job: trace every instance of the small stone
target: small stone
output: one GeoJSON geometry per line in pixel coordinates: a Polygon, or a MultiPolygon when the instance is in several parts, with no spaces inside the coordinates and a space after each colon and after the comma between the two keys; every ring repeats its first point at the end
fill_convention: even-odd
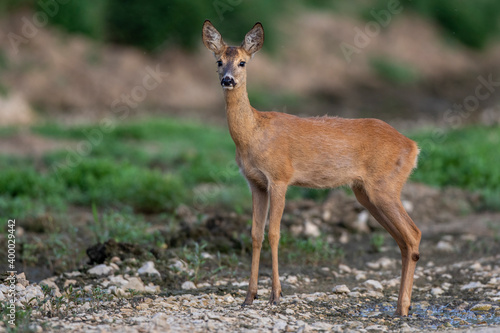
{"type": "Polygon", "coordinates": [[[187,281],[185,282],[181,285],[182,290],[183,289],[184,290],[188,290],[197,289],[195,284],[191,281],[187,281]]]}
{"type": "Polygon", "coordinates": [[[439,250],[445,252],[454,252],[454,248],[452,244],[446,241],[442,240],[441,241],[440,240],[436,246],[437,250],[439,250]]]}
{"type": "Polygon", "coordinates": [[[170,328],[168,323],[167,322],[168,317],[167,314],[160,312],[161,313],[157,313],[151,318],[151,322],[156,326],[169,330],[170,328]]]}
{"type": "Polygon", "coordinates": [[[228,303],[233,303],[235,300],[233,296],[231,295],[227,295],[224,297],[224,301],[228,303]]]}
{"type": "Polygon", "coordinates": [[[477,304],[470,309],[471,311],[476,312],[487,311],[491,310],[492,306],[491,304],[485,304],[479,303],[481,304],[477,304]]]}
{"type": "Polygon", "coordinates": [[[285,281],[290,284],[296,284],[298,283],[298,279],[297,276],[291,275],[290,276],[289,275],[285,281]]]}
{"type": "Polygon", "coordinates": [[[349,266],[342,264],[341,263],[338,267],[341,273],[351,273],[352,270],[351,269],[349,266]]]}
{"type": "Polygon", "coordinates": [[[355,279],[358,281],[362,280],[366,280],[366,274],[364,273],[358,273],[357,275],[356,273],[355,279]]]}
{"type": "Polygon", "coordinates": [[[285,330],[287,325],[287,322],[283,320],[278,320],[280,319],[276,320],[274,325],[273,328],[273,333],[276,332],[280,332],[285,330]]]}
{"type": "Polygon", "coordinates": [[[481,263],[477,262],[476,262],[474,264],[469,267],[471,269],[475,271],[480,271],[482,270],[482,266],[481,263]]]}
{"type": "Polygon", "coordinates": [[[345,285],[338,285],[334,287],[332,291],[333,293],[342,294],[346,294],[350,293],[350,292],[349,288],[345,285]]]}
{"type": "Polygon", "coordinates": [[[360,292],[351,292],[346,295],[353,298],[357,298],[360,297],[360,292]]]}
{"type": "Polygon", "coordinates": [[[371,290],[369,291],[365,294],[365,296],[378,298],[382,298],[384,297],[383,293],[379,292],[380,291],[371,290]]]}
{"type": "Polygon", "coordinates": [[[382,325],[371,325],[367,327],[366,326],[366,331],[371,332],[385,332],[387,331],[387,327],[382,325]]]}
{"type": "Polygon", "coordinates": [[[52,294],[57,297],[63,296],[62,295],[60,292],[59,288],[54,281],[58,278],[55,277],[53,278],[48,278],[41,281],[39,283],[40,286],[45,285],[51,289],[52,289],[52,294]]]}
{"type": "Polygon", "coordinates": [[[287,308],[285,311],[286,314],[289,315],[293,315],[295,312],[293,309],[287,308]]]}
{"type": "Polygon", "coordinates": [[[322,322],[315,322],[311,324],[312,328],[315,330],[323,331],[327,331],[327,332],[331,330],[333,325],[328,323],[322,322]]]}
{"type": "Polygon", "coordinates": [[[77,281],[73,279],[69,279],[65,281],[63,287],[65,289],[71,285],[75,286],[77,285],[77,281]]]}
{"type": "Polygon", "coordinates": [[[414,206],[412,202],[407,200],[402,200],[402,204],[405,209],[408,213],[411,213],[413,211],[414,207],[414,206]]]}
{"type": "Polygon", "coordinates": [[[23,287],[27,287],[29,285],[29,281],[27,280],[24,272],[17,274],[16,279],[17,283],[20,283],[23,287]]]}
{"type": "Polygon", "coordinates": [[[114,263],[118,265],[121,264],[122,261],[121,260],[118,256],[113,256],[110,260],[111,263],[114,263]]]}
{"type": "Polygon", "coordinates": [[[438,287],[434,288],[431,289],[431,294],[435,296],[439,296],[444,293],[444,290],[438,287]]]}
{"type": "Polygon", "coordinates": [[[461,287],[461,290],[471,290],[484,287],[484,285],[480,282],[475,282],[473,281],[461,287]]]}
{"type": "Polygon", "coordinates": [[[127,290],[130,289],[138,291],[144,291],[145,289],[144,283],[142,281],[139,277],[130,277],[126,280],[128,280],[128,282],[124,287],[123,285],[123,289],[127,290]]]}
{"type": "Polygon", "coordinates": [[[154,275],[158,277],[159,278],[161,277],[160,273],[155,268],[154,262],[150,261],[147,261],[142,267],[138,269],[137,273],[141,275],[145,274],[149,276],[153,276],[154,275]]]}
{"type": "Polygon", "coordinates": [[[104,275],[109,275],[111,274],[113,270],[112,267],[108,266],[104,264],[100,264],[92,268],[87,271],[88,274],[99,275],[99,276],[104,275]]]}
{"type": "Polygon", "coordinates": [[[382,285],[379,281],[373,280],[368,280],[363,283],[363,284],[368,290],[381,291],[383,290],[383,286],[382,285]]]}
{"type": "Polygon", "coordinates": [[[150,294],[155,294],[160,292],[161,291],[160,286],[156,285],[147,285],[149,286],[145,286],[144,292],[150,294]]]}
{"type": "Polygon", "coordinates": [[[312,237],[318,237],[322,234],[321,233],[318,226],[312,222],[308,220],[306,220],[304,224],[304,232],[303,230],[304,235],[312,237]]]}
{"type": "Polygon", "coordinates": [[[212,259],[214,258],[213,255],[207,252],[202,252],[201,255],[202,258],[205,259],[212,259]]]}
{"type": "Polygon", "coordinates": [[[380,269],[387,269],[394,268],[396,267],[396,263],[395,260],[385,257],[383,257],[374,262],[368,262],[366,265],[371,269],[377,270],[380,269]]]}

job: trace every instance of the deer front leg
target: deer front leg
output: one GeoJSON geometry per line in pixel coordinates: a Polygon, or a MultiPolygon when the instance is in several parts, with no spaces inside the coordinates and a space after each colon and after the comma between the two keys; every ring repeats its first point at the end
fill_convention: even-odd
{"type": "Polygon", "coordinates": [[[269,197],[267,192],[268,191],[257,186],[251,185],[253,207],[252,230],[252,257],[251,272],[248,290],[246,298],[242,306],[253,304],[253,300],[257,298],[259,265],[261,249],[264,236],[265,223],[267,217],[269,202],[269,197]]]}
{"type": "Polygon", "coordinates": [[[280,236],[280,225],[285,203],[285,197],[287,188],[287,184],[283,183],[278,184],[274,184],[269,188],[270,200],[270,212],[269,233],[268,233],[272,256],[272,290],[270,298],[270,304],[274,305],[279,304],[281,293],[281,286],[279,278],[278,261],[278,248],[280,236]]]}

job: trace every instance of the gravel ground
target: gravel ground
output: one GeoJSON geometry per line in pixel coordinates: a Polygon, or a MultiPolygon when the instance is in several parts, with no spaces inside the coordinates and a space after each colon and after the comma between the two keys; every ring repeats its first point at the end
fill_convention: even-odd
{"type": "MultiPolygon", "coordinates": [[[[139,262],[133,259],[121,260],[116,257],[103,264],[49,278],[37,283],[29,283],[23,273],[18,276],[16,288],[17,309],[31,309],[28,318],[17,319],[20,331],[85,332],[281,332],[385,332],[440,331],[445,330],[494,332],[500,330],[500,255],[492,255],[471,260],[456,260],[462,256],[460,251],[473,237],[463,236],[459,238],[445,236],[438,240],[422,242],[422,253],[434,253],[435,263],[427,260],[417,267],[413,292],[413,306],[408,317],[394,317],[399,281],[400,260],[389,257],[397,251],[391,247],[360,268],[348,267],[348,262],[328,268],[324,267],[310,273],[282,274],[284,296],[280,305],[271,307],[267,302],[271,286],[269,277],[263,276],[260,282],[259,299],[251,306],[241,308],[246,291],[247,281],[232,279],[217,279],[196,284],[186,280],[179,290],[163,290],[153,281],[160,281],[161,277],[153,262],[139,262]]],[[[0,286],[0,301],[6,302],[8,287],[6,282],[0,286]]],[[[181,271],[186,269],[181,261],[171,263],[172,270],[181,271]]],[[[5,324],[1,325],[0,332],[6,332],[5,324]]],[[[496,241],[492,238],[484,241],[496,241]]]]}

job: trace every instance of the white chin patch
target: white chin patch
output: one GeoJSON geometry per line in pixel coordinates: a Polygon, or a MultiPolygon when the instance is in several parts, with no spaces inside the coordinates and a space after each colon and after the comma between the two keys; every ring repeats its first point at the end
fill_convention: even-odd
{"type": "Polygon", "coordinates": [[[233,86],[223,86],[222,85],[223,89],[227,90],[231,90],[235,87],[233,86]]]}

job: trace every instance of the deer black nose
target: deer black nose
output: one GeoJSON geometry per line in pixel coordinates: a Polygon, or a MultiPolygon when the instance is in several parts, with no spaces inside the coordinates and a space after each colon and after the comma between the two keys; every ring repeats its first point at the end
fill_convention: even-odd
{"type": "Polygon", "coordinates": [[[234,78],[233,78],[229,76],[225,76],[221,81],[221,85],[227,87],[231,87],[235,85],[235,83],[234,78]]]}

